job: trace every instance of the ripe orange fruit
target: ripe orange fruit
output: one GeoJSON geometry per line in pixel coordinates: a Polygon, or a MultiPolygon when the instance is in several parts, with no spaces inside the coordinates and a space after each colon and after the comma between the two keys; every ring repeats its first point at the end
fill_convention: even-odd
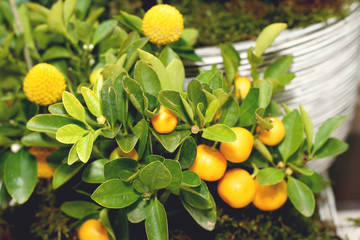
{"type": "Polygon", "coordinates": [[[270,211],[275,210],[279,208],[286,202],[287,198],[287,185],[285,179],[280,182],[274,185],[263,185],[259,184],[257,179],[255,179],[256,187],[256,192],[254,200],[253,199],[253,204],[259,209],[265,211],[270,211]]]}
{"type": "Polygon", "coordinates": [[[126,153],[121,150],[120,147],[118,147],[112,151],[110,155],[109,160],[112,160],[117,159],[123,157],[127,158],[131,158],[137,161],[138,161],[138,154],[134,147],[130,152],[126,153]]]}
{"type": "Polygon", "coordinates": [[[163,106],[161,106],[160,109],[159,113],[151,118],[151,121],[152,125],[156,132],[163,134],[167,134],[170,133],[175,130],[175,129],[177,125],[177,117],[163,106]]]}
{"type": "Polygon", "coordinates": [[[255,196],[256,188],[255,182],[251,176],[247,171],[243,169],[238,168],[236,169],[232,169],[226,172],[222,179],[218,183],[217,191],[220,197],[229,205],[234,208],[241,208],[246,206],[252,202],[255,196]]]}
{"type": "Polygon", "coordinates": [[[227,166],[227,162],[223,155],[217,149],[213,149],[209,146],[202,144],[197,146],[197,153],[195,161],[193,165],[188,169],[193,171],[198,174],[200,178],[206,181],[216,181],[220,179],[224,174],[227,166]]]}
{"type": "Polygon", "coordinates": [[[220,151],[228,161],[235,163],[240,163],[246,161],[249,157],[251,153],[253,146],[254,142],[254,138],[252,134],[247,129],[240,127],[232,127],[234,128],[230,128],[235,132],[236,136],[236,140],[233,142],[222,142],[220,146],[220,151]]]}
{"type": "Polygon", "coordinates": [[[109,239],[106,228],[105,227],[101,221],[94,219],[90,219],[86,221],[80,226],[78,234],[80,240],[109,240],[109,239]]]}
{"type": "MultiPolygon", "coordinates": [[[[283,123],[280,119],[273,117],[269,118],[266,119],[270,119],[271,123],[273,126],[273,128],[264,130],[258,135],[258,139],[264,144],[270,146],[274,146],[278,144],[284,139],[285,135],[285,128],[283,123]]],[[[258,125],[256,129],[256,132],[260,132],[262,126],[258,125]]]]}
{"type": "Polygon", "coordinates": [[[240,77],[236,77],[234,81],[235,87],[235,93],[237,97],[241,97],[241,99],[245,99],[251,87],[251,82],[249,78],[247,77],[242,77],[238,76],[240,77]]]}

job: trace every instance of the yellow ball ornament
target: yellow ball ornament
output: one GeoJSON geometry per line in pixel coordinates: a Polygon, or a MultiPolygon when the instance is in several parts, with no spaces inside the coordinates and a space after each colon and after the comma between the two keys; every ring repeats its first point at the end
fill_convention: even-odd
{"type": "Polygon", "coordinates": [[[149,37],[149,41],[155,44],[164,45],[177,41],[180,37],[184,28],[183,16],[175,7],[165,4],[160,4],[154,6],[145,13],[142,23],[142,31],[145,36],[149,37]]]}
{"type": "Polygon", "coordinates": [[[45,63],[39,63],[30,70],[25,77],[23,85],[23,89],[28,100],[35,103],[40,105],[45,106],[55,103],[61,99],[63,92],[66,88],[65,78],[55,66],[45,63]]]}

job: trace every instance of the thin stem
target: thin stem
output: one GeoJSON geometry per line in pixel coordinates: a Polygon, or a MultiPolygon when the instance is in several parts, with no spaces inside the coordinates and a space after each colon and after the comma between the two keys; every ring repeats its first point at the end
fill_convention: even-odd
{"type": "MultiPolygon", "coordinates": [[[[18,10],[16,6],[15,0],[9,0],[13,14],[15,21],[16,26],[17,26],[19,33],[23,35],[24,31],[22,27],[21,22],[19,15],[18,10]]],[[[28,70],[30,70],[32,68],[33,64],[29,49],[27,43],[25,43],[24,46],[24,56],[27,66],[28,70]]]]}
{"type": "Polygon", "coordinates": [[[157,0],[157,4],[163,4],[163,1],[161,0],[157,0]]]}
{"type": "Polygon", "coordinates": [[[257,175],[259,171],[259,169],[256,165],[255,163],[251,162],[251,164],[254,169],[253,173],[251,175],[252,178],[255,178],[257,175]]]}
{"type": "Polygon", "coordinates": [[[213,150],[215,150],[218,143],[218,141],[215,141],[211,148],[213,150]]]}

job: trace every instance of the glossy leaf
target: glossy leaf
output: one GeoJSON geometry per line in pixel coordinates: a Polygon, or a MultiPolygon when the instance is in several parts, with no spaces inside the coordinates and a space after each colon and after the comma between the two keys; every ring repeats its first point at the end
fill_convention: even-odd
{"type": "Polygon", "coordinates": [[[116,121],[118,117],[118,115],[116,106],[116,95],[115,90],[110,79],[104,82],[104,83],[101,90],[101,105],[103,110],[103,114],[106,119],[113,125],[116,121]]]}
{"type": "Polygon", "coordinates": [[[183,122],[188,122],[188,117],[187,119],[186,111],[183,105],[181,98],[180,93],[175,91],[165,90],[167,91],[161,91],[159,94],[159,101],[162,105],[173,113],[180,118],[183,122]]]}
{"type": "Polygon", "coordinates": [[[102,206],[109,208],[123,208],[128,206],[135,202],[139,199],[140,195],[137,194],[134,189],[130,184],[125,183],[119,179],[111,179],[101,184],[94,192],[91,196],[93,200],[102,206]]]}
{"type": "Polygon", "coordinates": [[[137,82],[144,90],[144,91],[149,93],[155,96],[157,96],[161,89],[161,87],[159,79],[155,71],[152,67],[151,65],[147,64],[143,61],[138,61],[135,66],[135,69],[134,78],[137,82]]]}
{"type": "Polygon", "coordinates": [[[117,19],[123,24],[130,29],[138,31],[140,33],[142,33],[142,19],[135,15],[132,15],[124,11],[120,11],[120,15],[115,16],[116,20],[117,19]]]}
{"type": "Polygon", "coordinates": [[[325,187],[325,183],[323,177],[319,174],[315,172],[313,174],[308,176],[306,175],[299,175],[298,179],[302,182],[306,184],[311,190],[312,192],[316,194],[321,192],[325,187]]]}
{"type": "Polygon", "coordinates": [[[89,130],[87,130],[77,125],[73,124],[69,124],[60,128],[56,133],[56,140],[57,140],[62,143],[67,144],[73,144],[75,143],[82,138],[85,134],[89,132],[89,130]]]}
{"type": "Polygon", "coordinates": [[[240,65],[240,55],[232,45],[233,44],[227,43],[229,44],[220,44],[221,54],[223,59],[226,76],[230,84],[234,81],[235,75],[238,70],[238,68],[240,65]]]}
{"type": "Polygon", "coordinates": [[[259,182],[259,184],[264,185],[272,185],[276,184],[280,182],[284,179],[285,175],[282,169],[275,168],[271,167],[269,167],[260,170],[257,175],[257,178],[259,182]]]}
{"type": "Polygon", "coordinates": [[[98,212],[100,208],[101,207],[91,202],[85,201],[69,201],[63,203],[60,208],[63,212],[69,216],[77,219],[81,219],[90,214],[96,212],[98,212]]]}
{"type": "Polygon", "coordinates": [[[71,148],[68,154],[68,156],[67,161],[68,165],[72,165],[74,163],[79,160],[79,158],[77,154],[77,150],[76,149],[77,143],[75,143],[71,148]]]}
{"type": "Polygon", "coordinates": [[[81,90],[82,95],[89,110],[95,117],[98,117],[102,116],[102,112],[100,100],[92,90],[86,87],[82,87],[81,90]]]}
{"type": "Polygon", "coordinates": [[[308,114],[302,106],[301,104],[300,106],[300,111],[302,120],[304,124],[304,128],[305,132],[307,145],[309,150],[312,148],[313,134],[313,124],[308,114]]]}
{"type": "Polygon", "coordinates": [[[325,143],[315,154],[314,158],[317,159],[333,156],[339,155],[347,150],[349,146],[347,143],[340,140],[336,138],[329,138],[325,143]]]}
{"type": "Polygon", "coordinates": [[[336,116],[329,119],[324,122],[320,127],[316,135],[314,144],[313,148],[311,152],[313,154],[321,148],[326,142],[330,136],[333,131],[345,120],[346,116],[342,115],[343,116],[336,116]]]}
{"type": "Polygon", "coordinates": [[[197,145],[193,137],[189,137],[185,139],[185,140],[181,146],[181,147],[178,154],[178,160],[182,168],[182,169],[186,169],[192,166],[196,158],[197,150],[197,145]]]}
{"type": "Polygon", "coordinates": [[[87,183],[102,183],[106,180],[104,174],[104,168],[105,164],[110,160],[107,159],[100,159],[90,163],[85,169],[82,175],[82,180],[87,183]]]}
{"type": "Polygon", "coordinates": [[[78,162],[73,163],[75,164],[69,165],[66,163],[61,164],[58,168],[56,168],[53,178],[53,188],[56,189],[63,185],[65,183],[69,180],[78,172],[79,172],[84,165],[85,164],[78,162]]]}
{"type": "Polygon", "coordinates": [[[201,180],[199,176],[194,172],[190,170],[188,170],[183,172],[182,182],[181,185],[183,186],[192,187],[196,187],[200,185],[201,184],[201,180]]]}
{"type": "Polygon", "coordinates": [[[308,217],[312,216],[315,210],[315,199],[313,194],[309,187],[302,182],[290,176],[289,175],[287,185],[287,189],[288,195],[290,200],[298,211],[303,215],[306,217],[308,217]]]}
{"type": "Polygon", "coordinates": [[[131,43],[131,45],[126,49],[125,54],[127,55],[126,60],[124,67],[125,70],[128,71],[132,68],[135,62],[138,58],[138,54],[137,50],[143,48],[147,43],[149,39],[150,38],[145,37],[143,38],[141,38],[131,43]]]}
{"type": "Polygon", "coordinates": [[[152,205],[150,200],[145,199],[141,199],[131,205],[127,208],[127,216],[128,220],[132,223],[137,223],[141,222],[145,220],[148,213],[152,205]]]}
{"type": "Polygon", "coordinates": [[[76,149],[77,154],[80,160],[85,163],[88,161],[92,152],[93,144],[95,140],[95,138],[93,134],[91,132],[83,137],[77,142],[76,149]]]}
{"type": "Polygon", "coordinates": [[[123,152],[128,153],[132,150],[133,150],[135,146],[138,141],[138,137],[135,136],[130,134],[126,134],[128,135],[117,135],[116,137],[116,141],[123,152]]]}
{"type": "Polygon", "coordinates": [[[254,87],[260,88],[259,89],[259,108],[263,108],[266,109],[266,108],[269,104],[270,103],[273,89],[272,83],[268,80],[258,80],[254,82],[254,87]]]}
{"type": "Polygon", "coordinates": [[[85,122],[85,112],[84,108],[81,104],[77,98],[70,93],[66,91],[64,91],[62,95],[62,98],[63,104],[68,114],[72,117],[82,122],[85,122]]]}
{"type": "Polygon", "coordinates": [[[234,132],[231,129],[231,128],[224,124],[217,124],[213,125],[204,129],[203,130],[202,137],[209,140],[223,142],[233,142],[236,140],[236,136],[234,132]]]}
{"type": "Polygon", "coordinates": [[[206,230],[210,231],[214,230],[216,223],[217,217],[217,213],[215,208],[207,209],[201,209],[193,207],[185,202],[183,200],[182,203],[184,207],[189,213],[192,217],[200,226],[206,230]]]}
{"type": "Polygon", "coordinates": [[[172,176],[170,172],[163,163],[159,162],[152,162],[146,166],[140,171],[139,178],[141,181],[143,183],[151,189],[151,191],[157,190],[160,189],[165,188],[170,184],[172,180],[172,176]]]}
{"type": "Polygon", "coordinates": [[[289,157],[298,149],[303,142],[304,134],[304,129],[302,120],[298,111],[294,110],[288,114],[284,117],[282,121],[284,124],[285,128],[285,132],[286,134],[284,140],[280,143],[278,148],[284,162],[286,162],[289,157]]]}
{"type": "Polygon", "coordinates": [[[23,204],[28,200],[34,189],[36,184],[37,178],[37,164],[36,160],[29,152],[24,149],[20,149],[17,153],[12,153],[7,155],[4,166],[4,177],[3,175],[5,185],[8,192],[19,204],[23,204]]]}
{"type": "Polygon", "coordinates": [[[182,181],[182,170],[179,162],[178,161],[165,159],[165,160],[163,163],[170,172],[172,177],[171,180],[170,184],[166,187],[171,191],[177,189],[182,181]]]}
{"type": "Polygon", "coordinates": [[[264,52],[272,43],[275,39],[281,32],[287,28],[287,24],[285,23],[273,23],[264,28],[257,38],[256,40],[256,44],[254,49],[255,53],[256,56],[261,57],[261,56],[264,52]]]}
{"type": "Polygon", "coordinates": [[[226,125],[230,127],[233,127],[238,122],[240,113],[240,109],[239,105],[235,99],[231,98],[229,98],[222,107],[221,110],[221,114],[219,119],[218,122],[226,125]]]}
{"type": "Polygon", "coordinates": [[[166,70],[168,74],[169,78],[169,89],[172,90],[178,91],[180,92],[184,90],[185,73],[185,69],[183,63],[180,59],[175,59],[171,61],[171,62],[167,67],[166,65],[166,70]]]}
{"type": "Polygon", "coordinates": [[[64,20],[66,24],[68,22],[70,18],[73,14],[75,10],[76,5],[78,0],[65,0],[64,3],[64,7],[63,5],[64,11],[63,10],[64,14],[64,20]]]}
{"type": "Polygon", "coordinates": [[[161,144],[167,151],[171,153],[175,151],[178,147],[191,133],[189,130],[177,131],[173,131],[172,133],[168,134],[160,134],[155,131],[151,129],[150,130],[153,135],[161,144]]]}
{"type": "Polygon", "coordinates": [[[128,102],[127,98],[126,93],[123,87],[123,76],[124,78],[125,74],[120,74],[114,81],[113,85],[115,89],[116,97],[117,118],[121,123],[126,124],[128,111],[128,102]]]}
{"type": "Polygon", "coordinates": [[[163,205],[155,197],[155,200],[153,201],[146,217],[145,224],[146,233],[147,237],[148,240],[165,240],[169,239],[168,232],[167,218],[165,209],[163,205]]]}
{"type": "Polygon", "coordinates": [[[139,113],[144,114],[145,104],[145,96],[143,91],[140,85],[134,80],[128,77],[125,77],[123,80],[123,85],[125,90],[129,96],[129,98],[136,109],[139,113]]]}
{"type": "Polygon", "coordinates": [[[134,135],[139,139],[138,142],[139,143],[137,149],[137,151],[139,159],[141,159],[145,151],[145,150],[147,143],[149,132],[149,127],[147,121],[144,119],[142,119],[134,126],[133,131],[134,135]]]}
{"type": "Polygon", "coordinates": [[[42,56],[42,60],[45,61],[47,61],[60,58],[71,58],[72,56],[72,52],[68,50],[68,49],[61,46],[54,46],[49,48],[48,48],[42,56]]]}
{"type": "Polygon", "coordinates": [[[181,199],[192,207],[202,209],[210,209],[214,207],[213,201],[211,199],[209,191],[205,183],[202,181],[200,185],[197,187],[191,187],[193,188],[186,187],[182,187],[180,193],[181,199]]]}
{"type": "Polygon", "coordinates": [[[105,20],[107,21],[103,21],[96,29],[93,36],[92,43],[94,45],[95,45],[109,35],[113,29],[114,29],[117,24],[117,21],[115,20],[105,20]]]}
{"type": "Polygon", "coordinates": [[[204,106],[204,110],[203,110],[200,112],[204,115],[208,105],[206,95],[201,91],[202,87],[201,83],[200,82],[196,80],[192,80],[189,84],[187,88],[187,96],[194,109],[200,104],[201,104],[204,106]]]}
{"type": "Polygon", "coordinates": [[[291,55],[286,55],[278,58],[275,61],[268,65],[264,73],[264,78],[278,78],[285,74],[287,72],[291,65],[294,57],[291,55]]]}
{"type": "Polygon", "coordinates": [[[254,147],[268,162],[273,163],[273,157],[272,155],[266,146],[257,138],[254,141],[254,147]]]}
{"type": "Polygon", "coordinates": [[[128,170],[132,171],[136,169],[138,167],[138,163],[137,161],[130,158],[120,158],[107,162],[104,166],[104,175],[106,179],[111,179],[120,177],[119,176],[119,172],[122,170],[128,170]]]}
{"type": "Polygon", "coordinates": [[[51,32],[57,33],[62,35],[66,35],[66,29],[63,20],[63,1],[61,0],[53,4],[48,15],[47,22],[48,27],[51,32]]]}
{"type": "Polygon", "coordinates": [[[59,142],[43,133],[37,132],[33,132],[31,133],[26,135],[21,138],[21,144],[23,144],[25,146],[30,146],[49,147],[59,147],[66,146],[61,143],[59,143],[59,142]]]}
{"type": "Polygon", "coordinates": [[[243,127],[245,126],[249,126],[255,123],[256,119],[255,114],[254,114],[259,105],[258,101],[259,97],[259,89],[255,88],[251,88],[247,96],[244,100],[240,107],[239,124],[239,125],[243,127]]]}

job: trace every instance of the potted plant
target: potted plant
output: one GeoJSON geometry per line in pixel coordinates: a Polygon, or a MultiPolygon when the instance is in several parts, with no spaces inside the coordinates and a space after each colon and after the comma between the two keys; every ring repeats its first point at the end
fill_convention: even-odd
{"type": "MultiPolygon", "coordinates": [[[[27,129],[35,132],[25,135],[22,139],[29,147],[40,143],[57,142],[61,148],[50,155],[55,172],[52,181],[53,188],[58,189],[68,183],[84,195],[78,200],[64,202],[61,207],[66,214],[79,220],[74,229],[78,229],[80,239],[88,239],[89,231],[97,231],[105,239],[118,239],[129,238],[128,224],[145,221],[147,239],[168,239],[167,215],[164,206],[170,196],[175,198],[199,225],[207,230],[214,230],[217,217],[217,204],[226,204],[235,208],[243,208],[253,202],[257,208],[268,211],[280,208],[289,199],[295,208],[303,215],[309,217],[315,212],[314,194],[320,191],[322,185],[321,176],[303,165],[308,161],[321,157],[339,154],[347,149],[347,144],[330,136],[331,132],[344,120],[344,116],[334,117],[325,122],[319,130],[314,140],[312,123],[304,108],[300,107],[300,111],[284,106],[285,114],[282,120],[278,104],[271,100],[272,95],[280,91],[294,76],[286,72],[293,57],[287,56],[280,58],[267,67],[263,75],[259,73],[257,66],[263,61],[262,54],[287,24],[271,24],[259,36],[255,46],[248,51],[252,81],[237,74],[241,58],[231,44],[220,45],[224,61],[225,75],[216,67],[200,74],[184,89],[185,69],[178,55],[195,57],[184,38],[179,40],[182,31],[181,14],[175,9],[167,5],[159,5],[146,13],[143,20],[122,12],[118,20],[134,31],[126,35],[111,22],[98,25],[90,25],[88,29],[95,29],[91,41],[87,37],[78,41],[84,43],[85,53],[93,50],[95,40],[108,38],[117,45],[112,49],[105,45],[105,56],[97,65],[100,70],[92,83],[88,82],[86,77],[72,73],[64,75],[51,65],[42,63],[36,65],[27,74],[24,84],[24,90],[26,97],[41,104],[61,88],[50,87],[41,91],[36,84],[42,78],[54,81],[52,86],[64,86],[66,77],[76,76],[83,80],[72,85],[67,81],[69,91],[61,91],[61,101],[42,108],[40,114],[36,113],[26,124],[27,129]],[[162,23],[158,14],[169,14],[169,20],[162,23]],[[278,199],[275,205],[266,199],[274,196],[278,199]],[[234,187],[233,181],[246,183],[241,187],[234,187]],[[157,24],[163,24],[167,31],[156,29],[157,24]],[[159,46],[172,43],[178,54],[169,46],[159,46]],[[39,138],[29,138],[30,134],[39,138]]],[[[1,161],[4,166],[2,189],[19,202],[27,199],[33,190],[38,168],[26,147],[15,153],[8,153],[1,161]],[[27,165],[26,170],[13,171],[18,167],[27,165]],[[24,188],[18,179],[27,184],[24,188]]],[[[65,28],[49,28],[50,31],[62,36],[71,47],[67,52],[84,51],[76,47],[81,31],[70,35],[71,24],[83,25],[71,16],[56,24],[64,24],[65,28]]],[[[63,6],[60,0],[51,8],[47,18],[47,26],[51,25],[57,14],[63,15],[71,1],[66,1],[63,6]]],[[[90,66],[81,65],[89,73],[90,66]]]]}

